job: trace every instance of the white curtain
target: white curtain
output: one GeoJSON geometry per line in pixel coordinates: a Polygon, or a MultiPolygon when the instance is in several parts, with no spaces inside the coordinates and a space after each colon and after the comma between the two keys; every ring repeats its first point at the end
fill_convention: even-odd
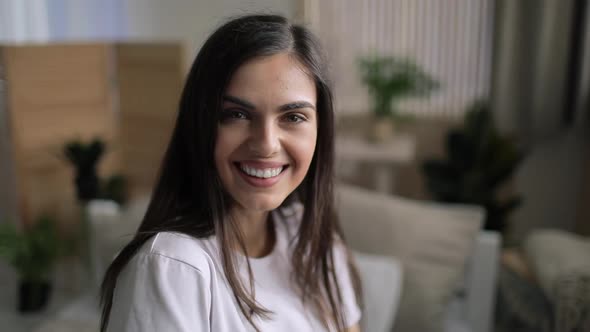
{"type": "Polygon", "coordinates": [[[564,119],[566,111],[573,112],[573,126],[579,124],[587,114],[584,109],[587,102],[590,71],[590,26],[588,22],[590,11],[586,11],[586,22],[584,27],[586,40],[582,40],[582,62],[576,70],[580,73],[577,97],[574,103],[570,103],[575,110],[566,110],[571,93],[568,83],[573,79],[569,70],[571,65],[573,28],[572,23],[576,9],[574,0],[522,0],[518,1],[498,0],[497,29],[498,36],[495,54],[494,70],[495,78],[493,87],[494,107],[499,124],[505,131],[516,133],[530,144],[558,138],[570,129],[564,119]]]}
{"type": "Polygon", "coordinates": [[[31,0],[27,1],[19,0],[0,0],[0,43],[11,43],[38,42],[47,41],[49,38],[49,24],[47,6],[47,0],[31,0]]]}
{"type": "Polygon", "coordinates": [[[127,0],[0,0],[0,43],[19,43],[65,41],[112,40],[119,40],[124,39],[128,36],[127,17],[127,0]]]}
{"type": "Polygon", "coordinates": [[[347,113],[366,111],[369,104],[367,92],[359,78],[356,61],[361,56],[376,54],[410,58],[441,83],[441,89],[429,98],[409,99],[401,105],[401,110],[416,114],[460,116],[468,105],[476,99],[489,97],[491,74],[494,0],[326,0],[306,0],[306,16],[326,46],[334,77],[337,106],[339,111],[347,113]]]}

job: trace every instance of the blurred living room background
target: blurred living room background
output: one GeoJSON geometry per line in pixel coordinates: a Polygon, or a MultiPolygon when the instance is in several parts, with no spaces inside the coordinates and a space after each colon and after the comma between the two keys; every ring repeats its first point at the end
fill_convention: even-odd
{"type": "Polygon", "coordinates": [[[363,326],[366,331],[590,331],[590,6],[583,0],[71,0],[0,0],[0,331],[96,331],[99,312],[95,292],[104,269],[141,221],[173,123],[184,77],[205,38],[228,17],[249,13],[279,13],[317,33],[328,55],[335,96],[337,134],[336,141],[337,208],[347,241],[358,255],[366,305],[363,326]]]}

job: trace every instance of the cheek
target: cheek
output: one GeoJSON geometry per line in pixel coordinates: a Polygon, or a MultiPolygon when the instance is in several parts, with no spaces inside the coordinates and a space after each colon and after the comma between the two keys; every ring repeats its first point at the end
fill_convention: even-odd
{"type": "Polygon", "coordinates": [[[219,173],[219,171],[221,171],[220,167],[222,156],[223,158],[224,150],[224,143],[222,139],[221,135],[217,135],[215,143],[214,152],[214,159],[216,167],[219,173]]]}
{"type": "Polygon", "coordinates": [[[316,145],[317,135],[317,131],[313,130],[297,140],[293,140],[293,151],[294,157],[297,161],[299,170],[298,171],[303,173],[304,176],[307,172],[315,151],[316,145]]]}
{"type": "Polygon", "coordinates": [[[231,134],[219,127],[218,134],[216,140],[214,152],[215,164],[218,172],[223,173],[227,167],[228,161],[229,156],[233,150],[235,144],[231,134]]]}

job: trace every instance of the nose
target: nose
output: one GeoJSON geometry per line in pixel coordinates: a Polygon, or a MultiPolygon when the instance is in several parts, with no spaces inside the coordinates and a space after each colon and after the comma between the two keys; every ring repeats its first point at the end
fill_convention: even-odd
{"type": "Polygon", "coordinates": [[[280,151],[280,133],[279,128],[274,128],[276,127],[272,121],[266,120],[264,121],[257,121],[251,125],[251,130],[250,137],[247,145],[250,151],[258,157],[272,157],[280,151]]]}

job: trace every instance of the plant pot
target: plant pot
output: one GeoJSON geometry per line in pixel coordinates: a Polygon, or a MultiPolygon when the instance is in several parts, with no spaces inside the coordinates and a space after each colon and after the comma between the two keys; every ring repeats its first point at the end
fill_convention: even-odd
{"type": "Polygon", "coordinates": [[[49,282],[31,281],[19,281],[18,304],[18,308],[19,312],[23,313],[40,311],[46,306],[50,297],[52,287],[49,282]]]}
{"type": "Polygon", "coordinates": [[[381,143],[389,141],[393,139],[395,132],[395,128],[394,123],[392,119],[388,117],[378,117],[373,120],[369,130],[368,137],[369,141],[376,143],[381,143]]]}
{"type": "Polygon", "coordinates": [[[97,197],[99,189],[99,179],[96,170],[92,168],[88,170],[79,170],[75,179],[75,183],[77,192],[77,196],[79,200],[85,202],[89,200],[94,199],[97,197]]]}

